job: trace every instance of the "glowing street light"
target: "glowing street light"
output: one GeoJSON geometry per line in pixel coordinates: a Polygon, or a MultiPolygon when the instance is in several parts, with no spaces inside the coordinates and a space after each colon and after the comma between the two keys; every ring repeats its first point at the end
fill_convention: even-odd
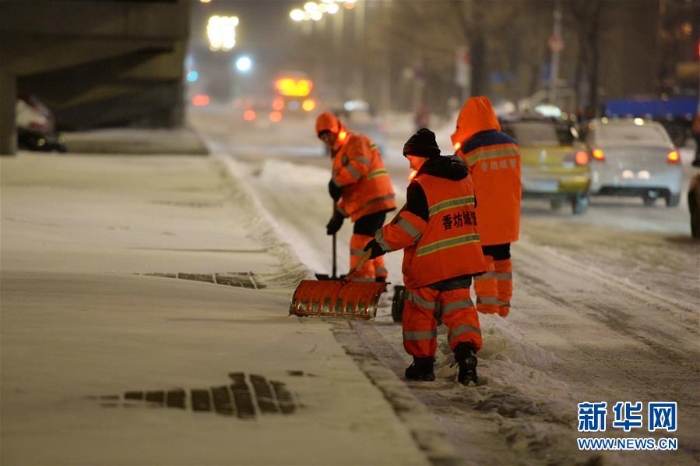
{"type": "Polygon", "coordinates": [[[328,14],[335,15],[340,9],[340,4],[343,4],[346,8],[350,9],[354,7],[357,0],[320,0],[320,3],[312,1],[308,1],[303,6],[303,8],[295,8],[290,13],[290,17],[293,21],[297,22],[313,20],[314,21],[318,21],[322,19],[324,14],[328,14]]]}
{"type": "Polygon", "coordinates": [[[209,18],[207,26],[207,34],[209,42],[209,48],[214,51],[229,51],[234,48],[236,41],[236,33],[235,29],[239,22],[238,16],[220,16],[216,15],[209,18]]]}
{"type": "Polygon", "coordinates": [[[319,10],[319,5],[314,2],[308,2],[304,4],[304,10],[307,12],[311,14],[312,13],[319,10]]]}
{"type": "Polygon", "coordinates": [[[290,17],[292,20],[297,22],[302,21],[305,19],[305,12],[300,9],[295,9],[290,12],[290,17]]]}
{"type": "Polygon", "coordinates": [[[235,65],[237,70],[242,73],[246,73],[250,71],[252,68],[252,61],[250,57],[246,56],[241,56],[236,60],[235,65]]]}

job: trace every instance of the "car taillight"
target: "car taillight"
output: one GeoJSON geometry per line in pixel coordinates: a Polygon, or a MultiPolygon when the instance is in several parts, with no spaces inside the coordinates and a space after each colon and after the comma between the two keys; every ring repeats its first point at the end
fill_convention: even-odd
{"type": "Polygon", "coordinates": [[[681,163],[680,162],[680,157],[678,151],[674,150],[670,152],[669,152],[667,156],[667,162],[671,164],[681,163]]]}
{"type": "Polygon", "coordinates": [[[589,159],[588,154],[584,151],[577,151],[574,157],[574,160],[575,164],[581,166],[586,165],[589,163],[589,159]]]}
{"type": "Polygon", "coordinates": [[[284,99],[280,97],[277,97],[273,99],[272,106],[273,110],[278,111],[279,111],[283,110],[285,105],[284,100],[284,99]]]}
{"type": "Polygon", "coordinates": [[[192,99],[192,104],[195,106],[201,107],[209,105],[210,101],[210,97],[208,95],[204,94],[196,94],[192,99]]]}
{"type": "Polygon", "coordinates": [[[250,109],[249,109],[245,111],[243,116],[246,121],[254,121],[256,117],[256,113],[254,110],[250,109]]]}
{"type": "Polygon", "coordinates": [[[603,150],[599,149],[594,149],[592,152],[593,159],[597,161],[605,161],[605,156],[603,150]]]}

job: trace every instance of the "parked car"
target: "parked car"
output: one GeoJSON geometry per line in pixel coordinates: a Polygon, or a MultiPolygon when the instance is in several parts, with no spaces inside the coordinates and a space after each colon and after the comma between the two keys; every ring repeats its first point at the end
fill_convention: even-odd
{"type": "Polygon", "coordinates": [[[523,199],[532,198],[548,200],[553,209],[558,209],[568,202],[574,214],[584,214],[589,205],[588,192],[590,184],[589,163],[587,154],[574,150],[577,133],[571,124],[563,120],[533,116],[527,117],[517,117],[501,118],[502,131],[516,139],[521,151],[522,187],[523,199]]]}
{"type": "Polygon", "coordinates": [[[17,145],[20,150],[38,151],[45,152],[59,152],[63,153],[67,151],[66,146],[61,137],[54,133],[48,133],[38,130],[27,128],[18,127],[17,130],[18,141],[17,145]]]}
{"type": "Polygon", "coordinates": [[[62,137],[56,131],[54,117],[50,109],[34,96],[30,95],[21,95],[17,100],[15,109],[17,134],[18,139],[17,144],[19,149],[24,150],[50,152],[54,151],[61,152],[66,152],[66,147],[62,137]]]}
{"type": "Polygon", "coordinates": [[[388,137],[388,130],[387,126],[375,113],[369,103],[361,100],[351,100],[345,102],[342,109],[337,109],[334,112],[341,120],[349,130],[355,132],[363,134],[369,138],[379,149],[380,153],[384,156],[387,147],[388,137]]]}
{"type": "Polygon", "coordinates": [[[680,156],[667,132],[660,123],[639,118],[614,120],[605,118],[597,118],[589,121],[581,127],[581,138],[591,162],[591,195],[601,195],[641,197],[645,206],[652,206],[658,198],[663,198],[668,207],[679,206],[682,176],[682,168],[680,156]]]}

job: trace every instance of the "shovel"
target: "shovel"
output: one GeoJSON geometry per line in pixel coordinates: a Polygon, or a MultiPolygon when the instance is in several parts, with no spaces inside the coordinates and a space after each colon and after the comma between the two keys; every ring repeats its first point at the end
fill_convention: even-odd
{"type": "Polygon", "coordinates": [[[318,280],[334,280],[340,277],[336,277],[337,261],[337,256],[336,252],[337,248],[336,234],[334,233],[332,236],[332,275],[316,273],[315,276],[318,280]]]}
{"type": "Polygon", "coordinates": [[[381,295],[386,289],[387,284],[383,282],[366,282],[350,281],[351,276],[369,259],[372,250],[367,250],[356,265],[342,279],[314,280],[302,280],[295,291],[290,304],[289,315],[306,316],[320,316],[337,317],[369,320],[376,316],[378,302],[381,295]]]}
{"type": "MultiPolygon", "coordinates": [[[[343,278],[343,276],[339,277],[336,275],[337,265],[337,238],[336,233],[333,233],[332,238],[332,275],[330,276],[327,274],[316,273],[315,276],[318,280],[335,280],[339,278],[343,278]]],[[[335,213],[335,200],[332,206],[332,212],[335,213]]]]}

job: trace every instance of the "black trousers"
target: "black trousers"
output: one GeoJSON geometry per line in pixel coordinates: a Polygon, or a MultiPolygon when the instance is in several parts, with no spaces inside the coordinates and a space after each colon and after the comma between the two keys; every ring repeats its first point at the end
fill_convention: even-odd
{"type": "Polygon", "coordinates": [[[374,236],[377,230],[383,227],[386,216],[386,212],[379,212],[377,213],[369,214],[358,219],[354,224],[352,233],[369,236],[374,236]]]}
{"type": "Polygon", "coordinates": [[[482,246],[482,250],[483,254],[493,257],[495,261],[508,259],[511,257],[510,252],[510,243],[505,243],[505,244],[486,246],[482,246]]]}

